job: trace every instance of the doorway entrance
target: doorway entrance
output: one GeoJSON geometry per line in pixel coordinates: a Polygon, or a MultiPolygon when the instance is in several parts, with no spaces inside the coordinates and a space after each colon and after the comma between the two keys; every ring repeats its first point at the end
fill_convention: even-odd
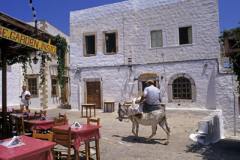
{"type": "Polygon", "coordinates": [[[101,109],[101,100],[100,85],[100,81],[96,81],[98,82],[86,82],[87,94],[87,103],[92,104],[90,103],[96,104],[96,108],[99,109],[101,109]]]}

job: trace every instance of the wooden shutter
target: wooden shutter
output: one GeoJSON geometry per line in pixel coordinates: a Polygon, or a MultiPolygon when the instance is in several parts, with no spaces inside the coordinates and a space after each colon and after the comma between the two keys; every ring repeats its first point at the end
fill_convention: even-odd
{"type": "Polygon", "coordinates": [[[192,27],[188,27],[188,43],[191,44],[192,44],[192,27]]]}

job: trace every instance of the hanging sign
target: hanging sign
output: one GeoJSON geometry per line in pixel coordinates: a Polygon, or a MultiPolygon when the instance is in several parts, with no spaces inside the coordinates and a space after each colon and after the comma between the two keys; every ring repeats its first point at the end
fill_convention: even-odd
{"type": "Polygon", "coordinates": [[[157,76],[157,74],[151,73],[143,73],[145,74],[141,74],[140,77],[141,78],[147,78],[151,77],[156,78],[157,76]]]}
{"type": "Polygon", "coordinates": [[[44,42],[33,38],[17,32],[10,29],[6,28],[2,26],[0,26],[0,37],[16,42],[22,44],[36,49],[39,50],[50,53],[56,54],[57,50],[57,47],[44,42]]]}

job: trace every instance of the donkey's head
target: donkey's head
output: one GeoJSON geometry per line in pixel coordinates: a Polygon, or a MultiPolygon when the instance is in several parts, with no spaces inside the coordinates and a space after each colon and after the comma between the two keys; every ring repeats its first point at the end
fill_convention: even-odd
{"type": "Polygon", "coordinates": [[[123,108],[119,102],[118,113],[119,118],[118,116],[120,122],[121,121],[125,118],[124,117],[125,113],[126,115],[126,110],[124,109],[123,108]]]}

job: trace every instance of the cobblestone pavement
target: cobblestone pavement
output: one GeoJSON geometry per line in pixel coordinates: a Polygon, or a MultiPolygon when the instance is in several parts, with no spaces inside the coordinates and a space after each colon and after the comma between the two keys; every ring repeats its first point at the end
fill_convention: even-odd
{"type": "MultiPolygon", "coordinates": [[[[207,146],[194,142],[189,139],[189,135],[196,132],[198,126],[197,122],[201,120],[204,116],[182,115],[169,115],[167,120],[171,129],[170,145],[162,145],[166,140],[166,134],[159,126],[156,134],[147,144],[145,141],[151,134],[151,127],[139,125],[139,134],[140,140],[133,140],[134,136],[131,132],[131,122],[126,119],[122,122],[119,121],[117,112],[109,113],[103,113],[102,110],[97,110],[96,117],[100,118],[100,124],[102,127],[100,130],[101,135],[100,144],[100,152],[101,160],[118,160],[122,159],[127,160],[183,160],[187,159],[192,160],[204,159],[215,160],[235,160],[240,159],[240,139],[234,138],[227,138],[216,143],[207,146]]],[[[68,109],[62,109],[58,108],[47,110],[47,117],[58,116],[59,113],[66,113],[69,123],[72,123],[77,121],[81,123],[86,123],[86,117],[80,118],[80,111],[72,111],[68,109]]],[[[96,159],[94,155],[91,159],[96,159]]],[[[84,146],[79,147],[84,149],[84,146]]],[[[85,159],[83,156],[81,159],[85,159]]]]}

